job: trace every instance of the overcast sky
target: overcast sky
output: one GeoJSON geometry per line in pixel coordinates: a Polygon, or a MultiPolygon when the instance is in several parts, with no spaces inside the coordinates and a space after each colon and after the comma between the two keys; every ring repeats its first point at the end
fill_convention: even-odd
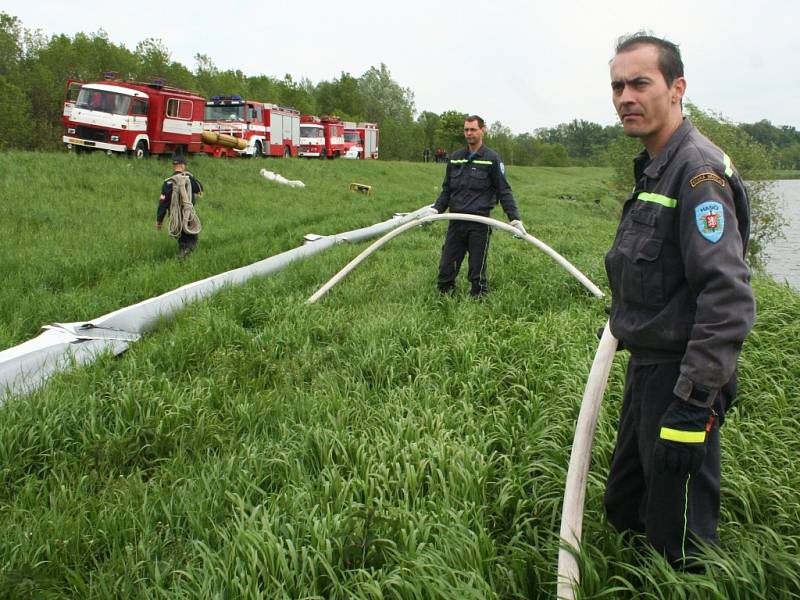
{"type": "Polygon", "coordinates": [[[159,38],[172,53],[171,58],[194,70],[196,53],[208,55],[219,69],[239,69],[247,75],[307,77],[314,83],[339,77],[342,71],[357,77],[383,61],[397,83],[414,91],[417,111],[457,110],[481,115],[489,122],[501,121],[517,134],[579,118],[604,124],[614,123],[607,67],[617,36],[646,28],[679,44],[684,57],[688,100],[737,122],[752,122],[765,118],[777,125],[800,125],[800,1],[669,0],[665,2],[492,0],[428,1],[410,0],[391,2],[356,0],[348,2],[246,0],[138,1],[134,2],[95,1],[5,0],[0,10],[19,18],[24,27],[51,34],[105,31],[111,41],[133,50],[145,38],[159,38]]]}

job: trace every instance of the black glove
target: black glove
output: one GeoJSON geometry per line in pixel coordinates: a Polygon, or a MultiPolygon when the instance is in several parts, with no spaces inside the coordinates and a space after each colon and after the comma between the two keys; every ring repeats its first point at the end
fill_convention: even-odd
{"type": "Polygon", "coordinates": [[[707,434],[711,431],[716,414],[711,407],[700,407],[676,398],[668,408],[660,422],[659,436],[655,444],[653,458],[654,467],[658,473],[673,473],[677,475],[695,474],[700,468],[705,458],[707,434]]]}

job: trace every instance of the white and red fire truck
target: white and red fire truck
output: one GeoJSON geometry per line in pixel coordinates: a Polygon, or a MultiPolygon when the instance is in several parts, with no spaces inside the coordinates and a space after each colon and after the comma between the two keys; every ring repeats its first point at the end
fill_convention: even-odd
{"type": "Polygon", "coordinates": [[[204,151],[215,156],[282,156],[287,157],[296,156],[300,142],[300,114],[297,110],[272,104],[244,100],[239,96],[214,96],[205,105],[204,130],[233,137],[245,141],[242,148],[205,144],[204,151]]]}
{"type": "Polygon", "coordinates": [[[379,130],[376,123],[361,123],[345,122],[344,138],[345,140],[346,156],[361,159],[378,159],[379,130]]]}
{"type": "Polygon", "coordinates": [[[344,133],[344,124],[338,117],[328,116],[302,115],[300,119],[300,149],[297,156],[313,158],[337,158],[345,154],[344,133]]]}
{"type": "Polygon", "coordinates": [[[101,150],[110,153],[128,152],[137,157],[143,157],[149,154],[162,154],[180,152],[186,154],[200,152],[202,148],[203,111],[205,100],[191,92],[167,86],[160,82],[143,83],[113,80],[108,79],[100,82],[83,83],[67,120],[63,140],[68,149],[85,150],[101,150]]]}

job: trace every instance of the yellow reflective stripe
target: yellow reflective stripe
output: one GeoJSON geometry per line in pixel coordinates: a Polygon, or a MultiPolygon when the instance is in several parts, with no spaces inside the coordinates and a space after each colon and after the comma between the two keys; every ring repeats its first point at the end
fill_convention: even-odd
{"type": "Polygon", "coordinates": [[[663,195],[647,192],[642,192],[638,194],[638,199],[644,201],[657,203],[669,208],[676,208],[678,200],[663,195]]]}
{"type": "Polygon", "coordinates": [[[701,443],[705,442],[706,433],[705,430],[697,431],[685,431],[677,430],[665,427],[662,427],[660,431],[660,438],[666,440],[684,443],[701,443]]]}
{"type": "Polygon", "coordinates": [[[691,478],[691,474],[688,474],[685,486],[684,499],[683,529],[681,545],[681,557],[685,562],[686,558],[685,546],[687,537],[688,525],[688,520],[689,486],[691,478]]]}
{"type": "Polygon", "coordinates": [[[725,168],[725,175],[729,177],[733,175],[732,163],[730,158],[727,154],[723,152],[723,161],[725,168]]]}
{"type": "MultiPolygon", "coordinates": [[[[471,162],[468,160],[470,159],[452,159],[451,158],[450,163],[458,163],[458,164],[471,162]]],[[[471,161],[475,164],[492,165],[493,163],[492,161],[478,160],[471,161]]]]}

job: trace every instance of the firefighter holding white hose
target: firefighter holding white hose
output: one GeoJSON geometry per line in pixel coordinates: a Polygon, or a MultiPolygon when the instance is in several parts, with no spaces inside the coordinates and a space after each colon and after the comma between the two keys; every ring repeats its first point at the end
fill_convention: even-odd
{"type": "MultiPolygon", "coordinates": [[[[463,130],[468,147],[455,152],[450,156],[440,195],[430,210],[432,214],[442,213],[449,209],[453,213],[464,213],[489,217],[491,211],[499,201],[511,224],[522,234],[526,233],[510,186],[505,175],[505,167],[499,155],[482,143],[486,125],[481,117],[472,114],[465,121],[463,130]]],[[[443,293],[451,293],[455,287],[455,281],[465,255],[469,252],[469,266],[468,277],[471,284],[470,294],[474,297],[484,296],[489,290],[487,279],[487,260],[491,229],[488,225],[466,221],[450,221],[442,250],[438,275],[438,290],[443,293]]]]}
{"type": "Polygon", "coordinates": [[[626,135],[640,139],[644,148],[634,161],[635,188],[625,203],[615,240],[604,261],[612,291],[610,330],[630,353],[617,439],[605,493],[605,506],[609,521],[618,530],[640,533],[677,568],[704,570],[697,558],[703,544],[716,544],[720,505],[720,427],[737,391],[737,358],[754,321],[755,305],[745,258],[749,233],[749,203],[744,183],[726,154],[699,132],[681,112],[686,83],[679,47],[670,42],[642,32],[620,39],[610,66],[612,99],[626,135]]]}

